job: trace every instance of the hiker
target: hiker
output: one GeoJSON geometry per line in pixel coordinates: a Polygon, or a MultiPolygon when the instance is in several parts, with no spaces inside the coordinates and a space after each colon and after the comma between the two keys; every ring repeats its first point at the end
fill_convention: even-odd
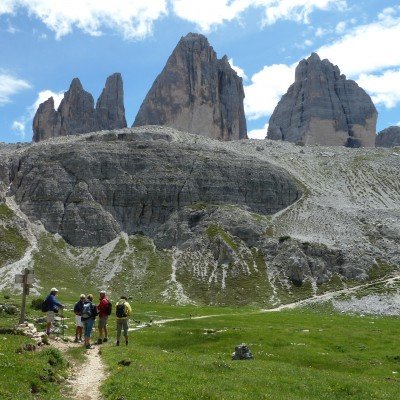
{"type": "Polygon", "coordinates": [[[95,319],[97,315],[97,307],[92,303],[93,299],[93,295],[89,294],[87,296],[83,306],[81,318],[83,326],[84,336],[84,344],[86,349],[91,349],[92,347],[90,343],[91,332],[94,325],[95,319]]]}
{"type": "Polygon", "coordinates": [[[46,333],[49,337],[51,330],[52,325],[54,322],[55,318],[55,314],[58,313],[59,309],[65,308],[64,307],[64,305],[59,302],[56,298],[56,297],[58,293],[58,289],[54,287],[53,287],[50,292],[50,293],[46,298],[44,302],[44,308],[41,309],[47,313],[46,333]]]}
{"type": "Polygon", "coordinates": [[[81,318],[84,304],[86,298],[85,294],[81,294],[79,299],[74,306],[74,312],[76,316],[75,318],[76,324],[75,340],[73,341],[76,343],[81,343],[82,341],[83,326],[81,318]]]}
{"type": "Polygon", "coordinates": [[[121,330],[123,329],[125,340],[126,345],[128,345],[128,320],[132,310],[130,305],[127,301],[127,297],[121,296],[119,301],[116,306],[117,328],[117,337],[116,346],[119,346],[120,342],[121,330]]]}
{"type": "Polygon", "coordinates": [[[106,296],[106,292],[103,290],[99,292],[100,301],[97,307],[97,309],[99,316],[99,320],[98,324],[99,334],[97,344],[101,344],[108,341],[108,336],[107,323],[108,317],[111,313],[111,309],[112,305],[108,298],[106,296]]]}

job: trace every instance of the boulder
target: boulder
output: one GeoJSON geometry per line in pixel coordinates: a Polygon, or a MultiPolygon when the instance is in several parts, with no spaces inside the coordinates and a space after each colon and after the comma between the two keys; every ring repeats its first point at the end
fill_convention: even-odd
{"type": "Polygon", "coordinates": [[[204,35],[190,33],[186,36],[182,37],[163,69],[156,79],[144,100],[135,119],[133,126],[152,125],[164,125],[188,132],[222,140],[234,140],[247,138],[247,131],[243,105],[244,93],[242,80],[231,67],[226,56],[219,60],[215,52],[204,35]]]}
{"type": "Polygon", "coordinates": [[[376,137],[376,147],[391,147],[400,146],[400,127],[398,126],[391,126],[379,132],[376,137]]]}
{"type": "Polygon", "coordinates": [[[340,69],[326,59],[322,60],[314,52],[308,59],[304,59],[298,64],[295,74],[295,81],[289,88],[276,107],[270,119],[267,136],[268,139],[289,141],[309,145],[343,146],[352,147],[375,147],[377,111],[368,94],[353,81],[340,74],[340,69]]]}

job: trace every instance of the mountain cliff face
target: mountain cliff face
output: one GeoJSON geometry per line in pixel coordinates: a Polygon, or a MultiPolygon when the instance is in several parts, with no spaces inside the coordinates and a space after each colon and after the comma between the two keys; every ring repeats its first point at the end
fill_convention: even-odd
{"type": "Polygon", "coordinates": [[[98,100],[95,109],[92,95],[84,90],[80,81],[78,78],[74,78],[71,83],[69,90],[65,93],[57,112],[54,108],[54,101],[52,97],[40,105],[35,115],[33,122],[33,141],[36,142],[53,137],[63,136],[91,132],[100,130],[115,129],[126,127],[125,112],[123,102],[123,87],[121,75],[116,73],[107,78],[106,84],[98,100]]]}
{"type": "Polygon", "coordinates": [[[267,136],[269,139],[296,142],[313,145],[315,144],[331,146],[364,147],[375,147],[375,141],[377,112],[368,94],[353,81],[340,74],[340,70],[326,59],[321,61],[317,54],[313,53],[309,58],[300,62],[296,69],[295,81],[289,88],[276,107],[270,119],[267,136]]]}
{"type": "Polygon", "coordinates": [[[244,94],[242,80],[231,67],[226,56],[221,59],[217,58],[216,54],[203,35],[190,33],[182,38],[168,60],[163,70],[156,79],[142,104],[134,122],[133,126],[153,125],[164,125],[188,132],[222,140],[234,140],[247,138],[247,131],[243,105],[244,94]]]}
{"type": "Polygon", "coordinates": [[[171,213],[182,207],[201,202],[209,204],[235,204],[260,213],[275,213],[300,198],[302,192],[289,175],[267,163],[261,163],[228,151],[209,150],[203,151],[199,145],[179,143],[170,133],[136,129],[132,131],[118,131],[103,135],[95,134],[81,139],[76,137],[64,143],[49,143],[29,147],[14,164],[11,171],[11,184],[13,193],[22,210],[30,217],[41,220],[47,230],[53,233],[58,233],[70,243],[83,246],[95,246],[102,245],[115,238],[121,230],[130,234],[141,232],[152,236],[159,225],[165,222],[171,213]]]}
{"type": "Polygon", "coordinates": [[[93,291],[106,287],[113,293],[124,292],[138,300],[165,301],[177,303],[259,305],[270,307],[353,285],[356,281],[379,280],[386,275],[390,286],[400,273],[400,237],[399,148],[369,148],[349,149],[317,146],[301,147],[282,141],[218,141],[164,127],[153,126],[54,138],[39,143],[6,145],[0,143],[0,274],[0,289],[14,286],[14,276],[28,266],[34,267],[41,286],[50,287],[56,278],[70,294],[79,295],[83,286],[93,291]]]}
{"type": "Polygon", "coordinates": [[[376,147],[389,147],[400,146],[400,127],[398,126],[391,126],[381,131],[377,134],[376,141],[376,147]]]}

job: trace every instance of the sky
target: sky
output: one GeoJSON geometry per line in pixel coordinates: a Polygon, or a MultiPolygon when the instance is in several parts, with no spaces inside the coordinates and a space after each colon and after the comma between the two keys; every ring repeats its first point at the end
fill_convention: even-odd
{"type": "Polygon", "coordinates": [[[32,120],[38,105],[52,95],[57,106],[74,77],[79,77],[84,88],[92,94],[95,102],[103,89],[107,76],[119,71],[123,76],[127,122],[130,127],[145,96],[181,37],[190,32],[203,33],[220,58],[227,55],[231,65],[243,79],[245,94],[245,109],[249,138],[265,138],[269,118],[281,97],[294,81],[294,70],[299,61],[314,52],[338,66],[343,74],[357,82],[371,97],[379,113],[377,131],[392,125],[400,125],[400,1],[386,0],[130,0],[0,0],[0,142],[23,142],[32,140],[32,120]]]}

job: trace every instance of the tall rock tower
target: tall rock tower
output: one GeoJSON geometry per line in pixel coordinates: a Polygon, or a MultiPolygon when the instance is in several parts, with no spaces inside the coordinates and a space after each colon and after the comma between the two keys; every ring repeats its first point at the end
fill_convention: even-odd
{"type": "Polygon", "coordinates": [[[351,147],[375,147],[377,111],[368,94],[353,81],[340,74],[340,70],[326,59],[322,60],[315,52],[307,59],[303,59],[296,68],[295,81],[289,88],[276,107],[270,119],[267,136],[268,139],[291,141],[312,145],[335,145],[351,147]]]}
{"type": "Polygon", "coordinates": [[[121,76],[118,72],[107,78],[106,84],[98,100],[95,109],[93,96],[84,90],[79,79],[75,77],[72,81],[69,89],[65,94],[57,110],[54,109],[54,99],[51,97],[39,106],[33,121],[33,141],[36,142],[53,137],[91,132],[99,130],[118,129],[126,127],[125,113],[123,101],[123,85],[121,76]]]}
{"type": "Polygon", "coordinates": [[[222,140],[231,140],[247,138],[247,131],[243,104],[244,94],[242,80],[231,67],[226,56],[219,60],[215,52],[204,35],[190,33],[186,36],[181,38],[162,71],[156,79],[144,100],[136,117],[133,126],[151,125],[164,125],[192,133],[222,140]]]}
{"type": "Polygon", "coordinates": [[[125,116],[125,111],[123,99],[123,94],[124,96],[122,78],[120,73],[115,73],[108,77],[104,88],[96,104],[96,119],[99,130],[116,129],[127,127],[125,116]]]}

